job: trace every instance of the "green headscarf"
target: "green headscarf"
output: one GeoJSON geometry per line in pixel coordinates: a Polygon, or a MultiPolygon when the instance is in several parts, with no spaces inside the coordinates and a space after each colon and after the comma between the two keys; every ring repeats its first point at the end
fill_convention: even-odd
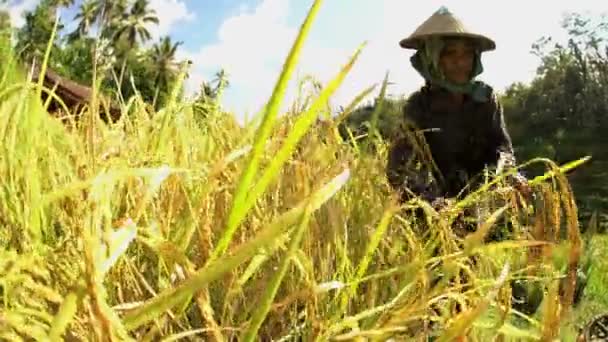
{"type": "Polygon", "coordinates": [[[490,89],[486,84],[480,81],[476,81],[474,78],[483,72],[483,66],[481,62],[481,53],[477,49],[475,53],[473,72],[469,81],[465,84],[456,84],[448,80],[443,73],[439,65],[440,56],[446,42],[443,37],[433,36],[426,39],[423,47],[416,52],[410,59],[412,65],[423,78],[431,83],[444,88],[452,92],[470,94],[476,101],[485,102],[489,100],[490,89]]]}

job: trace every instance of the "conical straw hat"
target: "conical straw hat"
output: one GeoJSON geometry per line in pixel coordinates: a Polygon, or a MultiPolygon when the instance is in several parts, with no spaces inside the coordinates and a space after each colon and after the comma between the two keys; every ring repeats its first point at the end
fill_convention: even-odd
{"type": "Polygon", "coordinates": [[[409,49],[419,49],[424,38],[435,35],[458,37],[463,37],[475,39],[479,44],[481,51],[487,51],[494,50],[496,46],[495,42],[491,39],[483,35],[471,31],[464,25],[460,19],[455,16],[445,7],[442,7],[417,28],[409,37],[405,38],[400,41],[400,46],[409,49]]]}

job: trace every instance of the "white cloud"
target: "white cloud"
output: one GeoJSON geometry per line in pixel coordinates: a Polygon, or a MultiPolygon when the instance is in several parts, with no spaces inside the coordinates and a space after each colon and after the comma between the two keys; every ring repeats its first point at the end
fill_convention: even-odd
{"type": "MultiPolygon", "coordinates": [[[[543,35],[559,36],[562,11],[608,10],[608,6],[594,0],[579,0],[575,3],[561,1],[502,1],[430,0],[416,4],[401,0],[387,0],[370,2],[366,0],[334,0],[323,5],[310,35],[306,40],[296,76],[311,73],[325,84],[335,75],[352,54],[360,42],[369,41],[359,60],[332,100],[334,105],[346,105],[361,91],[372,84],[381,82],[386,72],[390,72],[390,81],[394,83],[389,90],[393,94],[407,94],[422,85],[422,78],[410,67],[409,58],[414,51],[400,49],[398,41],[408,35],[444,3],[471,28],[485,32],[497,42],[497,50],[484,55],[484,73],[481,78],[500,90],[514,81],[530,81],[538,63],[537,58],[529,53],[532,43],[543,35]]],[[[257,7],[247,12],[243,6],[238,14],[226,19],[219,29],[216,43],[202,47],[199,51],[183,53],[194,61],[194,69],[189,84],[190,91],[196,89],[202,80],[212,78],[214,72],[223,66],[228,70],[232,86],[227,90],[225,104],[241,120],[245,110],[256,111],[269,98],[301,22],[288,22],[290,5],[295,7],[295,0],[263,0],[257,7]]],[[[288,93],[289,97],[283,108],[294,99],[295,89],[292,81],[288,93]]]]}
{"type": "Polygon", "coordinates": [[[248,102],[249,107],[239,103],[230,109],[241,112],[247,109],[252,110],[258,110],[265,98],[269,97],[279,72],[282,61],[286,56],[297,31],[287,25],[287,19],[289,4],[287,0],[265,0],[251,11],[244,7],[240,8],[238,14],[228,18],[222,23],[218,31],[217,43],[205,46],[196,52],[183,52],[180,58],[185,57],[193,60],[195,69],[192,71],[188,86],[190,91],[197,90],[202,80],[213,78],[213,73],[221,68],[225,69],[230,77],[231,86],[226,93],[228,103],[235,90],[239,92],[239,102],[248,102]]]}
{"type": "Polygon", "coordinates": [[[154,9],[159,19],[159,25],[150,25],[150,32],[154,40],[171,32],[171,31],[175,25],[194,20],[196,15],[188,9],[184,0],[150,0],[150,8],[154,9]]]}
{"type": "MultiPolygon", "coordinates": [[[[197,91],[202,81],[212,79],[215,72],[222,67],[228,72],[231,85],[225,95],[225,104],[228,110],[233,111],[239,119],[243,119],[246,112],[251,115],[260,109],[270,97],[280,74],[285,60],[297,35],[299,23],[287,23],[290,2],[286,0],[263,0],[257,7],[251,10],[241,6],[237,15],[227,18],[218,29],[218,43],[205,46],[196,52],[182,52],[179,58],[188,58],[194,61],[194,67],[187,86],[190,93],[197,91]]],[[[306,74],[312,73],[322,81],[326,81],[333,76],[346,61],[350,51],[337,48],[326,48],[315,44],[309,37],[303,49],[299,64],[288,86],[286,99],[282,104],[282,110],[286,110],[295,98],[297,81],[306,74]]]]}
{"type": "Polygon", "coordinates": [[[10,16],[11,20],[11,24],[15,27],[20,28],[25,22],[23,15],[26,11],[29,11],[35,8],[39,2],[39,0],[14,0],[10,1],[6,9],[10,16]]]}

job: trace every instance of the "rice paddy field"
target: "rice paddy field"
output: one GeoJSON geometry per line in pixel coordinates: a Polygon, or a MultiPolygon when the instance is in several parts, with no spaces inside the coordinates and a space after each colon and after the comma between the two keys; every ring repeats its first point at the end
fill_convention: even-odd
{"type": "Polygon", "coordinates": [[[438,212],[421,200],[400,204],[385,179],[387,142],[371,137],[358,144],[341,138],[337,126],[360,99],[355,100],[341,116],[329,118],[326,103],[356,62],[359,50],[321,91],[304,95],[288,114],[277,111],[318,6],[313,6],[289,55],[269,103],[253,122],[242,126],[218,106],[212,106],[204,117],[197,115],[196,104],[180,99],[178,86],[167,106],[156,112],[136,97],[121,105],[122,119],[110,124],[103,122],[94,96],[89,107],[77,113],[65,110],[63,119],[49,114],[40,94],[54,92],[28,80],[28,73],[5,54],[0,76],[0,253],[0,339],[14,341],[202,341],[387,341],[426,341],[429,335],[436,341],[575,341],[582,326],[608,308],[608,238],[594,233],[594,222],[580,222],[572,191],[564,172],[585,162],[584,156],[565,166],[540,158],[526,162],[546,165],[546,174],[530,181],[539,199],[528,204],[499,177],[491,177],[480,190],[438,212]],[[538,311],[528,315],[511,308],[511,280],[526,278],[543,298],[538,311]],[[470,206],[483,206],[488,213],[475,232],[462,239],[454,236],[451,226],[457,215],[470,206]],[[572,306],[577,264],[587,270],[585,292],[578,306],[572,306]],[[484,243],[484,238],[490,231],[510,226],[514,233],[500,242],[484,243]],[[410,213],[415,207],[425,211],[429,222],[421,223],[410,213]],[[431,280],[439,274],[444,275],[438,283],[431,280]]]}

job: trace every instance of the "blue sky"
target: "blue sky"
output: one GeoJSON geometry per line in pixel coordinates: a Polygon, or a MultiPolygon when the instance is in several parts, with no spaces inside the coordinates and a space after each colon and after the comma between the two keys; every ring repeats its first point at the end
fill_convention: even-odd
{"type": "Polygon", "coordinates": [[[189,11],[197,17],[187,21],[181,25],[177,23],[171,33],[175,39],[183,41],[185,49],[194,50],[204,45],[216,42],[216,38],[217,28],[221,25],[225,18],[232,16],[256,6],[260,1],[258,0],[245,2],[241,0],[205,0],[191,1],[183,1],[186,5],[189,11]]]}
{"type": "MultiPolygon", "coordinates": [[[[483,56],[485,72],[479,77],[499,90],[516,81],[529,81],[533,76],[539,61],[530,52],[531,44],[543,35],[550,35],[563,40],[564,34],[560,27],[561,16],[565,11],[592,12],[608,12],[608,1],[588,0],[534,0],[488,0],[483,2],[468,0],[325,0],[305,44],[296,77],[311,74],[324,83],[331,79],[363,40],[368,42],[359,60],[332,100],[334,106],[345,105],[361,91],[370,85],[382,81],[386,72],[390,73],[391,87],[388,92],[393,95],[407,94],[421,85],[423,81],[408,64],[412,51],[399,48],[398,41],[412,32],[439,7],[445,5],[464,21],[466,25],[495,39],[498,49],[483,56]]],[[[193,64],[187,86],[190,94],[197,89],[201,81],[213,79],[214,73],[222,67],[226,68],[232,84],[225,94],[224,105],[242,121],[246,114],[259,110],[270,95],[298,29],[313,1],[307,0],[149,0],[161,20],[161,26],[150,28],[155,37],[167,34],[184,43],[178,57],[192,59],[193,64]]],[[[10,10],[16,24],[20,24],[19,13],[34,6],[38,0],[10,0],[10,10]]],[[[283,105],[284,110],[295,98],[297,84],[295,79],[289,86],[287,100],[283,105]]],[[[64,14],[69,18],[73,17],[73,9],[64,14]]]]}

